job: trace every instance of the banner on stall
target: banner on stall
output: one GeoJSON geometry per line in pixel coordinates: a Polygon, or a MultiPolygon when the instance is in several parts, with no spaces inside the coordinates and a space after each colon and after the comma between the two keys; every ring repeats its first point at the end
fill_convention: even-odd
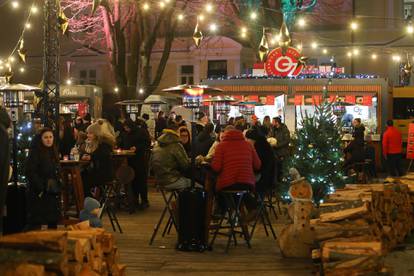
{"type": "MultiPolygon", "coordinates": [[[[352,96],[354,95],[347,96],[329,95],[329,102],[346,103],[353,105],[357,105],[370,106],[373,104],[372,96],[352,96]]],[[[289,105],[320,105],[323,101],[322,95],[314,94],[312,95],[300,95],[288,96],[287,103],[289,105]]]]}
{"type": "Polygon", "coordinates": [[[409,159],[413,160],[414,158],[414,123],[410,123],[408,129],[407,147],[407,159],[409,159]]]}

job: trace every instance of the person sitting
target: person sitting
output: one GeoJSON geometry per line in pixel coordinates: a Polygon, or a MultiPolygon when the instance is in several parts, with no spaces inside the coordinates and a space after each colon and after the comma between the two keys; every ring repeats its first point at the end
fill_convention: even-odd
{"type": "Polygon", "coordinates": [[[353,165],[354,164],[359,162],[363,162],[365,159],[364,138],[362,130],[357,132],[354,132],[353,136],[353,140],[348,144],[344,150],[344,152],[347,156],[344,166],[346,169],[353,165]]]}
{"type": "Polygon", "coordinates": [[[217,135],[216,139],[212,145],[211,146],[207,154],[208,155],[202,156],[204,155],[198,155],[196,158],[196,163],[199,165],[203,163],[210,163],[212,160],[214,156],[215,152],[217,146],[220,142],[221,141],[224,134],[224,129],[226,128],[221,128],[221,130],[219,134],[217,135]]]}
{"type": "Polygon", "coordinates": [[[218,173],[216,187],[216,191],[227,190],[236,190],[240,189],[254,191],[256,182],[254,172],[259,170],[261,166],[261,162],[254,147],[244,139],[243,133],[232,126],[227,126],[224,131],[223,140],[217,145],[211,165],[212,170],[218,173]]]}
{"type": "Polygon", "coordinates": [[[180,126],[178,132],[179,132],[180,140],[180,141],[183,146],[188,157],[191,157],[191,136],[189,131],[187,127],[183,126],[180,126]]]}
{"type": "Polygon", "coordinates": [[[99,120],[87,128],[87,138],[86,153],[80,158],[83,160],[90,161],[89,165],[83,173],[82,176],[84,184],[84,191],[86,196],[92,196],[91,188],[100,187],[109,181],[113,180],[113,174],[112,151],[115,144],[115,138],[105,133],[104,120],[99,120]]]}
{"type": "Polygon", "coordinates": [[[103,227],[101,219],[99,217],[100,207],[100,203],[95,199],[91,197],[86,197],[84,201],[84,208],[80,213],[79,218],[81,222],[85,221],[89,221],[90,226],[95,228],[102,227],[103,227]]]}
{"type": "Polygon", "coordinates": [[[152,152],[151,161],[153,172],[157,181],[158,185],[168,190],[180,190],[191,186],[191,180],[182,175],[190,168],[190,161],[180,140],[178,132],[178,126],[174,123],[167,126],[167,129],[164,129],[162,135],[157,140],[157,142],[152,152]]]}
{"type": "Polygon", "coordinates": [[[205,125],[205,126],[195,139],[196,144],[195,142],[196,147],[195,152],[196,156],[200,155],[205,156],[208,152],[215,140],[214,125],[210,122],[205,125]]]}

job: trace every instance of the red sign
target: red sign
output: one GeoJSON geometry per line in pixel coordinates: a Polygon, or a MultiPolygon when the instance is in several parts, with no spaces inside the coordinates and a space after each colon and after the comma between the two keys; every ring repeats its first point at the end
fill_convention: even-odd
{"type": "Polygon", "coordinates": [[[79,116],[83,117],[87,112],[87,104],[85,103],[78,103],[78,116],[79,116]]]}
{"type": "Polygon", "coordinates": [[[279,48],[274,49],[270,52],[268,56],[265,64],[265,68],[267,75],[279,76],[283,77],[294,76],[298,76],[301,72],[304,67],[303,64],[298,65],[298,61],[301,56],[299,51],[292,47],[288,48],[285,55],[282,54],[282,50],[279,46],[279,48]]]}
{"type": "Polygon", "coordinates": [[[255,102],[259,102],[259,96],[257,95],[251,95],[249,96],[248,97],[249,101],[255,102]]]}
{"type": "Polygon", "coordinates": [[[301,95],[295,95],[294,100],[294,104],[297,105],[302,105],[303,100],[303,96],[301,95]]]}
{"type": "Polygon", "coordinates": [[[372,96],[363,96],[363,105],[367,106],[371,106],[372,104],[372,96]]]}
{"type": "Polygon", "coordinates": [[[348,103],[355,104],[356,100],[356,97],[352,95],[347,95],[349,96],[345,96],[345,102],[348,103]]]}
{"type": "Polygon", "coordinates": [[[314,95],[312,96],[313,102],[313,104],[316,105],[320,105],[322,101],[322,95],[314,95]]]}
{"type": "Polygon", "coordinates": [[[414,123],[410,123],[408,129],[407,147],[407,159],[414,159],[414,123]]]}
{"type": "Polygon", "coordinates": [[[273,96],[266,96],[266,105],[274,105],[275,103],[275,97],[273,96]]]}

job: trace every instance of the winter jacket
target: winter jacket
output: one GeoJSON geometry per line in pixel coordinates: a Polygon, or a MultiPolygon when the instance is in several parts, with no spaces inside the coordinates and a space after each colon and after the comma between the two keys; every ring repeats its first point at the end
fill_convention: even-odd
{"type": "Polygon", "coordinates": [[[89,221],[91,227],[103,227],[101,219],[96,215],[91,213],[94,209],[100,208],[100,203],[95,199],[90,197],[86,197],[84,201],[84,208],[80,213],[79,217],[80,221],[89,221]]]}
{"type": "Polygon", "coordinates": [[[237,183],[248,184],[255,186],[255,180],[254,171],[258,171],[261,166],[261,162],[253,146],[244,139],[242,132],[235,130],[225,132],[222,142],[217,145],[213,159],[211,163],[211,168],[219,174],[217,179],[216,190],[218,191],[237,183]]]}
{"type": "Polygon", "coordinates": [[[401,134],[396,127],[392,126],[388,126],[386,130],[383,135],[383,139],[382,143],[383,149],[383,155],[385,156],[388,154],[398,154],[402,153],[402,136],[401,134]]]}
{"type": "Polygon", "coordinates": [[[151,165],[157,181],[159,185],[163,186],[171,184],[177,181],[190,166],[190,161],[180,141],[178,134],[174,131],[169,129],[165,129],[162,135],[157,139],[157,143],[152,152],[151,161],[151,165]]]}
{"type": "Polygon", "coordinates": [[[349,153],[350,157],[346,160],[346,166],[357,162],[363,162],[365,159],[365,154],[364,141],[362,137],[358,136],[360,138],[356,138],[350,142],[346,148],[344,149],[344,153],[349,153]]]}
{"type": "Polygon", "coordinates": [[[285,124],[281,124],[280,128],[273,127],[271,131],[271,135],[269,136],[273,137],[277,140],[277,144],[276,145],[273,149],[275,156],[278,159],[283,159],[289,156],[289,154],[290,132],[285,124]]]}
{"type": "Polygon", "coordinates": [[[50,154],[50,152],[37,148],[32,148],[29,153],[26,163],[27,193],[27,206],[29,206],[28,210],[27,223],[30,225],[34,225],[57,224],[60,217],[59,197],[58,194],[48,192],[48,181],[55,181],[59,184],[59,165],[58,160],[55,160],[50,154]]]}
{"type": "Polygon", "coordinates": [[[6,200],[7,188],[9,177],[9,170],[10,146],[8,133],[6,129],[9,125],[5,126],[6,122],[9,124],[8,114],[4,112],[6,114],[0,114],[0,116],[8,116],[5,119],[5,124],[1,124],[1,118],[0,121],[0,153],[1,151],[0,158],[0,234],[2,231],[3,214],[3,210],[6,200]]]}
{"type": "Polygon", "coordinates": [[[196,147],[195,154],[196,156],[200,155],[205,156],[208,154],[210,148],[214,142],[215,141],[215,137],[212,136],[211,133],[208,133],[207,128],[205,128],[197,135],[195,143],[196,147]]]}
{"type": "Polygon", "coordinates": [[[162,135],[163,130],[167,127],[167,122],[165,118],[159,118],[156,120],[155,127],[155,131],[156,137],[160,137],[158,136],[162,135]]]}
{"type": "Polygon", "coordinates": [[[255,142],[254,146],[257,153],[261,161],[260,176],[259,180],[256,183],[256,192],[264,192],[268,190],[272,187],[274,181],[275,173],[275,158],[272,152],[272,148],[265,138],[264,138],[255,142]]]}
{"type": "Polygon", "coordinates": [[[90,163],[86,171],[88,184],[93,187],[94,186],[101,186],[108,182],[113,180],[114,176],[112,156],[112,152],[113,148],[111,143],[104,140],[98,146],[96,150],[91,153],[91,158],[90,163]]]}

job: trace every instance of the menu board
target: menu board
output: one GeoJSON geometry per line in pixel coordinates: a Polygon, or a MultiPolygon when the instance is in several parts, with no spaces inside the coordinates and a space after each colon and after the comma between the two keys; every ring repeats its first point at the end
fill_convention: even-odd
{"type": "Polygon", "coordinates": [[[414,159],[414,123],[410,123],[408,129],[407,147],[407,159],[414,159]]]}

